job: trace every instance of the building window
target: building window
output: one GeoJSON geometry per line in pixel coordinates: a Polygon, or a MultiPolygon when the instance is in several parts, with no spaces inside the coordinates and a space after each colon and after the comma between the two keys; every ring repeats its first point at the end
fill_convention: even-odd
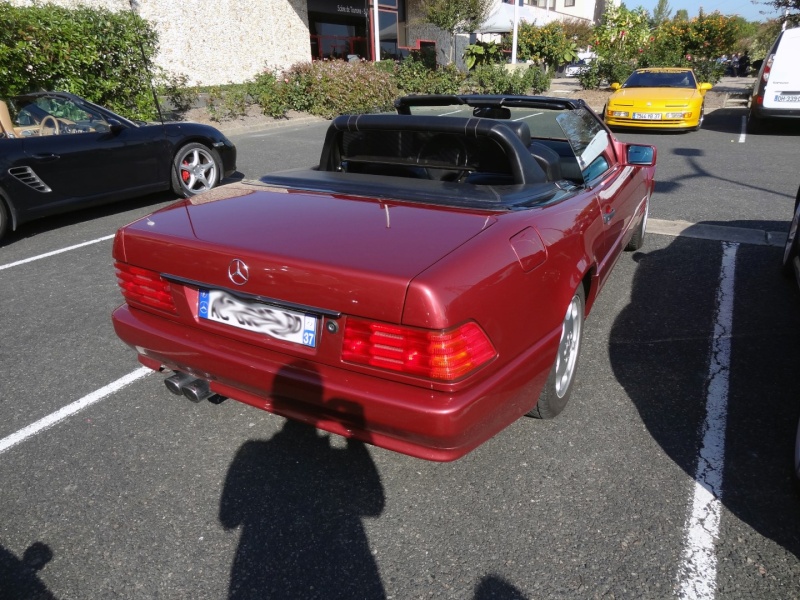
{"type": "Polygon", "coordinates": [[[565,0],[564,5],[566,7],[575,7],[575,0],[565,0]]]}

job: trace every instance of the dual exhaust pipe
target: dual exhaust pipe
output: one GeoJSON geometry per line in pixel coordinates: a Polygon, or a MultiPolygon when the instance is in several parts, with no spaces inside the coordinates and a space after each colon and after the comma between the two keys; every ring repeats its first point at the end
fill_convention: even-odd
{"type": "Polygon", "coordinates": [[[176,395],[182,395],[194,403],[198,403],[212,396],[209,383],[206,381],[185,373],[180,372],[176,372],[165,379],[165,385],[170,392],[176,395]]]}

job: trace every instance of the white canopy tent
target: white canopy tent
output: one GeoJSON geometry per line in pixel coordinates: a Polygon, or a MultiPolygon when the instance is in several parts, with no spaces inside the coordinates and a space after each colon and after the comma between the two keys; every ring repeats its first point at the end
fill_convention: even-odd
{"type": "MultiPolygon", "coordinates": [[[[500,2],[484,23],[477,31],[477,33],[508,33],[513,31],[514,27],[514,19],[515,5],[511,4],[500,2]]],[[[519,20],[539,25],[543,25],[559,19],[555,12],[541,8],[525,5],[517,6],[519,20]]]]}

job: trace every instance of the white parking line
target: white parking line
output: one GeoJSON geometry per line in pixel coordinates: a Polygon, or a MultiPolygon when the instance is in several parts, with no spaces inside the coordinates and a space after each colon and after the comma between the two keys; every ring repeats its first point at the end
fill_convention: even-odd
{"type": "Polygon", "coordinates": [[[0,454],[14,446],[54,425],[60,421],[99,401],[150,373],[155,372],[145,366],[140,368],[101,388],[18,431],[0,440],[0,454]]]}
{"type": "Polygon", "coordinates": [[[516,119],[513,119],[513,121],[520,121],[525,119],[534,117],[542,114],[544,113],[541,112],[537,113],[532,113],[516,119]]]}
{"type": "Polygon", "coordinates": [[[24,264],[35,261],[83,247],[105,241],[113,238],[115,234],[106,236],[78,244],[32,257],[4,265],[0,265],[0,271],[24,264]]]}
{"type": "Polygon", "coordinates": [[[741,143],[745,143],[746,138],[746,134],[747,120],[746,116],[742,116],[741,119],[741,131],[740,136],[738,142],[741,143]]]}
{"type": "Polygon", "coordinates": [[[709,369],[706,405],[706,417],[701,430],[703,438],[697,461],[691,512],[686,520],[683,560],[678,572],[679,598],[697,600],[712,600],[715,596],[717,569],[715,545],[719,530],[723,477],[733,314],[734,277],[738,244],[724,242],[719,286],[716,298],[717,316],[714,328],[709,369]]]}

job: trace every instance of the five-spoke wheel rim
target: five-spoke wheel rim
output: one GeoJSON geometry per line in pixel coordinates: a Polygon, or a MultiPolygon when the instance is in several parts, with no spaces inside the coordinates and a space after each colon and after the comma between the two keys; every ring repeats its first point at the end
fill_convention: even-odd
{"type": "Polygon", "coordinates": [[[202,192],[213,188],[217,180],[217,166],[211,154],[206,150],[198,148],[194,148],[183,156],[180,162],[180,180],[185,189],[194,194],[202,192]]]}
{"type": "Polygon", "coordinates": [[[555,370],[555,390],[558,397],[563,398],[567,391],[574,375],[579,351],[582,323],[582,303],[580,297],[576,294],[573,298],[566,313],[562,326],[562,331],[557,354],[555,370]]]}

